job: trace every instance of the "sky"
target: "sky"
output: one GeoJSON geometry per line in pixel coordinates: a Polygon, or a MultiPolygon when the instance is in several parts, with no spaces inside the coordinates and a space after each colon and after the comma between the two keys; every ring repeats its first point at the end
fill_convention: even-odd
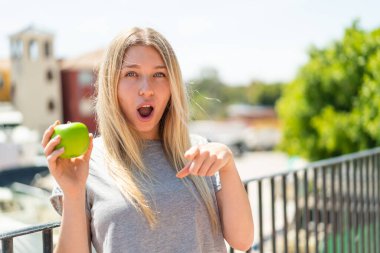
{"type": "Polygon", "coordinates": [[[236,0],[232,1],[198,0],[185,1],[163,0],[138,1],[118,0],[97,1],[81,0],[54,1],[50,0],[0,0],[0,59],[10,57],[9,36],[31,25],[53,33],[55,37],[54,51],[57,58],[69,58],[78,56],[107,46],[114,36],[123,30],[136,26],[154,28],[167,38],[176,52],[185,81],[190,81],[198,76],[202,69],[211,67],[217,70],[222,81],[231,85],[246,85],[253,80],[260,80],[266,82],[289,82],[294,78],[298,69],[308,60],[307,51],[310,46],[325,47],[334,41],[342,38],[345,28],[349,27],[355,19],[359,19],[361,28],[368,30],[380,28],[380,0],[375,0],[236,0]]]}

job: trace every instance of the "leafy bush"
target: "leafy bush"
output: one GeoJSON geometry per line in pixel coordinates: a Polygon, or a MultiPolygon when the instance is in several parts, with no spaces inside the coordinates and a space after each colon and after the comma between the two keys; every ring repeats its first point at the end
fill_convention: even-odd
{"type": "Polygon", "coordinates": [[[312,160],[321,159],[370,148],[380,145],[380,29],[369,32],[360,29],[355,21],[352,26],[347,29],[343,38],[324,49],[311,48],[309,52],[309,61],[299,71],[296,77],[285,89],[282,97],[277,103],[276,108],[283,123],[283,137],[279,148],[293,155],[299,155],[312,160]]]}

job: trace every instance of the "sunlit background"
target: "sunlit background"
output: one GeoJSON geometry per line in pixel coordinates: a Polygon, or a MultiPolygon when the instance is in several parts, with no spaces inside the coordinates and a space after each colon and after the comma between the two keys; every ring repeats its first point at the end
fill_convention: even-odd
{"type": "MultiPolygon", "coordinates": [[[[380,1],[327,0],[311,1],[304,0],[266,1],[237,0],[232,3],[228,1],[133,1],[111,0],[101,2],[89,1],[38,1],[2,0],[0,6],[0,233],[30,224],[60,220],[51,207],[48,197],[53,184],[39,143],[44,129],[55,120],[84,122],[92,132],[97,133],[91,104],[97,67],[105,49],[113,37],[123,30],[136,26],[155,28],[168,39],[176,52],[189,93],[192,112],[190,130],[209,139],[227,144],[234,152],[241,177],[247,179],[299,168],[312,160],[322,159],[377,146],[380,142],[376,128],[380,125],[379,112],[368,108],[380,107],[379,96],[373,95],[380,91],[380,79],[376,79],[380,68],[376,59],[380,59],[374,52],[380,48],[379,31],[373,32],[380,27],[380,1]],[[353,122],[364,122],[357,126],[353,122]]],[[[41,247],[35,236],[29,236],[18,248],[18,252],[37,252],[41,247]]]]}
{"type": "Polygon", "coordinates": [[[55,34],[54,50],[57,58],[71,58],[106,46],[119,31],[134,26],[147,26],[152,27],[163,33],[172,44],[178,56],[186,81],[196,77],[203,66],[218,68],[223,81],[229,84],[247,84],[254,79],[271,82],[276,81],[290,81],[294,76],[299,66],[307,61],[306,51],[311,45],[324,46],[343,35],[345,27],[350,26],[354,19],[360,19],[362,28],[371,29],[378,27],[378,19],[379,2],[374,0],[356,1],[352,0],[318,1],[296,0],[276,1],[258,1],[238,0],[231,3],[227,1],[204,1],[200,0],[188,1],[125,1],[121,0],[97,1],[74,1],[70,0],[62,2],[37,0],[32,3],[18,0],[2,0],[1,4],[0,49],[0,59],[10,56],[8,36],[30,25],[35,25],[55,34]]]}

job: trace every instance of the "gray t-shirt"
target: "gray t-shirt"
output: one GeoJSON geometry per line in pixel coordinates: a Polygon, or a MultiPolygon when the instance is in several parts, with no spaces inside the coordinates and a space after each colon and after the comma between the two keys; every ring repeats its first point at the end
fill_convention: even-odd
{"type": "MultiPolygon", "coordinates": [[[[104,150],[101,138],[95,138],[90,163],[90,170],[86,186],[86,212],[91,225],[91,241],[97,253],[140,252],[191,253],[220,253],[227,252],[220,224],[216,236],[212,232],[207,210],[198,193],[190,180],[176,178],[176,172],[166,158],[160,141],[147,141],[143,153],[143,160],[145,165],[150,171],[154,179],[148,186],[149,194],[144,195],[152,205],[157,217],[158,222],[155,229],[151,230],[147,221],[123,196],[117,187],[113,179],[108,174],[104,160],[104,150]],[[187,180],[186,186],[181,180],[187,180]]],[[[215,193],[221,188],[218,175],[211,177],[206,177],[207,183],[212,190],[214,203],[217,208],[215,193]]],[[[61,198],[62,192],[57,186],[53,191],[51,201],[56,210],[61,214],[62,210],[61,198]]],[[[192,136],[193,145],[200,144],[206,140],[198,136],[192,136]]]]}

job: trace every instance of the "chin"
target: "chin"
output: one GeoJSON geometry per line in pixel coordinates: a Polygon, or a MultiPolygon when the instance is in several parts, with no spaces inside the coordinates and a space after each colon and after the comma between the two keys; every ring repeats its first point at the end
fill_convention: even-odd
{"type": "Polygon", "coordinates": [[[140,136],[144,137],[147,136],[151,137],[148,139],[157,138],[158,136],[158,132],[156,135],[154,128],[146,129],[147,128],[141,129],[142,128],[138,129],[137,128],[137,132],[141,135],[140,136]]]}

